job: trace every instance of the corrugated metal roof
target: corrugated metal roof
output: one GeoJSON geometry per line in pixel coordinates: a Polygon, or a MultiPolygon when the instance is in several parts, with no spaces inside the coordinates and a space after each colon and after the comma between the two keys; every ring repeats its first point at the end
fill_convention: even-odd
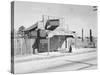
{"type": "Polygon", "coordinates": [[[36,23],[25,30],[25,31],[29,31],[34,29],[38,27],[38,22],[36,23]]]}
{"type": "Polygon", "coordinates": [[[60,30],[55,30],[51,32],[48,34],[48,37],[51,37],[55,35],[72,35],[74,38],[74,36],[73,32],[69,31],[67,32],[60,30]]]}

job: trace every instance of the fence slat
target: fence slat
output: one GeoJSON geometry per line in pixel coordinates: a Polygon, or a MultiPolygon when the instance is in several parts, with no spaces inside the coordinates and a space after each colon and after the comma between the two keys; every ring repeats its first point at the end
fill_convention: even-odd
{"type": "Polygon", "coordinates": [[[14,56],[26,55],[34,53],[33,52],[32,45],[34,44],[35,40],[35,38],[30,39],[28,38],[14,38],[14,56]]]}

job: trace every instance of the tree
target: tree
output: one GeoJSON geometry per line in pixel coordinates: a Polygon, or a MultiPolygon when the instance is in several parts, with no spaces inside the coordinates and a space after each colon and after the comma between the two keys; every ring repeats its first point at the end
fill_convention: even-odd
{"type": "Polygon", "coordinates": [[[22,27],[19,27],[18,31],[18,35],[19,33],[22,37],[24,34],[25,27],[24,26],[20,26],[22,27]]]}

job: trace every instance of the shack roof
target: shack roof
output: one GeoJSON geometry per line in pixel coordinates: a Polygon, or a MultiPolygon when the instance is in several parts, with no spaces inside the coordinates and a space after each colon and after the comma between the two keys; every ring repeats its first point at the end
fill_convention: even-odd
{"type": "Polygon", "coordinates": [[[38,27],[38,22],[33,25],[27,28],[25,31],[29,31],[34,30],[38,27]]]}
{"type": "Polygon", "coordinates": [[[63,31],[59,29],[57,30],[55,30],[53,31],[48,34],[48,37],[57,36],[57,35],[60,36],[64,35],[65,36],[71,37],[75,37],[75,34],[71,31],[69,31],[65,32],[67,31],[63,31]]]}

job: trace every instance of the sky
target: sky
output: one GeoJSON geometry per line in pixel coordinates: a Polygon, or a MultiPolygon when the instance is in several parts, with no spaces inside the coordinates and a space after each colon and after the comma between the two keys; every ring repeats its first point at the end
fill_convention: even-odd
{"type": "Polygon", "coordinates": [[[30,2],[16,1],[14,7],[14,29],[17,30],[19,30],[17,29],[21,26],[25,26],[23,27],[27,28],[33,25],[37,22],[41,20],[42,20],[42,15],[56,16],[57,17],[63,18],[63,24],[65,28],[70,30],[71,31],[76,31],[77,35],[80,36],[82,35],[82,28],[84,31],[84,36],[89,36],[89,30],[92,29],[93,36],[97,36],[97,11],[93,11],[93,7],[92,6],[84,5],[78,5],[62,4],[46,3],[42,3],[30,2]]]}

